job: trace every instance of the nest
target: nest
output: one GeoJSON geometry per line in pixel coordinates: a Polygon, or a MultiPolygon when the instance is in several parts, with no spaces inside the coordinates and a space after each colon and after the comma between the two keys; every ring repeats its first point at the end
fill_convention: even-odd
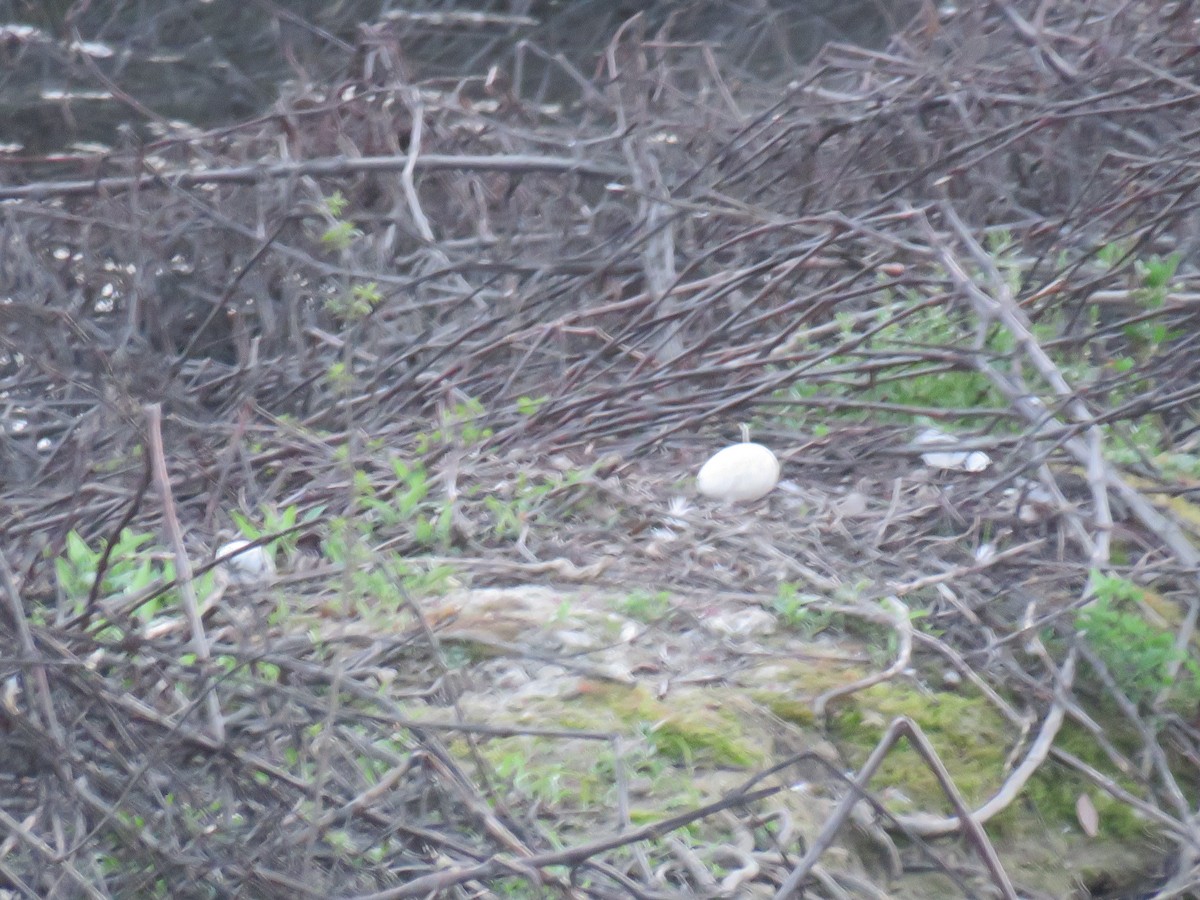
{"type": "MultiPolygon", "coordinates": [[[[504,732],[455,705],[505,657],[522,658],[529,622],[462,603],[444,616],[430,596],[535,582],[615,592],[660,585],[680,599],[652,627],[735,666],[741,655],[700,625],[716,603],[757,607],[790,584],[820,595],[811,607],[893,632],[903,650],[877,669],[895,679],[919,658],[939,660],[993,699],[1013,728],[1038,733],[1019,757],[1067,767],[1153,823],[1172,849],[1154,863],[1167,891],[1195,890],[1197,732],[1176,688],[1191,676],[1198,576],[1194,507],[1200,390],[1200,294],[1195,291],[1195,24],[1190,3],[974,3],[940,17],[929,8],[881,51],[830,43],[809,66],[751,65],[752,46],[714,55],[685,16],[614,21],[610,43],[589,65],[543,52],[534,78],[505,56],[491,69],[427,78],[409,58],[428,23],[402,16],[363,27],[333,82],[296,86],[267,113],[235,127],[158,139],[83,173],[3,164],[0,335],[3,707],[1,884],[29,896],[470,896],[510,881],[569,896],[687,896],[799,886],[835,895],[865,876],[818,868],[771,828],[770,800],[805,773],[839,782],[821,756],[777,734],[779,758],[711,803],[636,830],[625,813],[625,831],[555,847],[537,802],[502,788],[478,744],[504,732]],[[1145,694],[1076,631],[1105,576],[1153,595],[1172,635],[1145,694]],[[785,485],[752,515],[680,504],[685,477],[744,424],[783,458],[785,485]],[[725,886],[680,848],[659,868],[636,849],[681,826],[733,813],[759,861],[725,886]],[[239,527],[283,556],[281,581],[269,587],[227,584],[211,548],[239,527]],[[919,473],[918,424],[943,427],[956,447],[990,456],[984,475],[919,473]],[[1134,785],[1103,774],[1053,743],[1064,716],[1134,785]],[[470,633],[492,662],[455,663],[445,631],[475,614],[470,633]],[[1091,716],[1101,707],[1122,724],[1114,744],[1091,716]]],[[[973,889],[922,840],[945,832],[919,816],[888,819],[963,890],[973,889]]],[[[562,651],[555,663],[600,681],[613,677],[562,651]]],[[[645,657],[615,679],[628,687],[653,662],[645,657]]],[[[1002,866],[974,875],[1010,893],[1002,866]]],[[[864,683],[817,696],[820,712],[864,683]]],[[[989,860],[987,837],[968,829],[974,847],[989,860]]]]}

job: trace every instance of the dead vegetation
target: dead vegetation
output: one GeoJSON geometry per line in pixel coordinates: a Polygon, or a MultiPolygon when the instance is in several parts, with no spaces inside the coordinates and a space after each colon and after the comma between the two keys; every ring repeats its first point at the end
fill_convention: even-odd
{"type": "Polygon", "coordinates": [[[426,81],[405,55],[421,23],[401,18],[364,27],[337,83],[299,87],[266,115],[236,128],[163,138],[84,173],[3,166],[0,268],[1,614],[0,886],[26,897],[787,896],[1056,896],[991,844],[986,823],[1019,807],[1111,855],[1079,876],[1078,896],[1184,896],[1198,887],[1196,621],[1200,605],[1200,293],[1195,285],[1196,15],[1191,3],[1113,3],[973,3],[940,19],[930,9],[880,52],[833,44],[791,78],[752,77],[707,47],[636,17],[620,24],[592,70],[543,53],[544,77],[527,84],[509,67],[426,81]],[[679,503],[699,462],[746,424],[784,459],[784,484],[763,504],[736,510],[679,503]],[[899,810],[880,757],[867,761],[842,709],[891,683],[909,692],[870,733],[919,744],[952,806],[899,810]],[[997,765],[968,790],[919,710],[961,693],[977,699],[1004,735],[997,765]],[[534,790],[489,752],[502,740],[604,748],[603,795],[534,790]],[[238,529],[279,551],[281,578],[267,587],[230,586],[209,570],[221,532],[238,529]],[[983,473],[940,472],[921,465],[917,432],[933,424],[992,462],[983,473]],[[638,780],[667,779],[671,769],[703,786],[694,802],[637,820],[638,780]],[[563,707],[530,722],[510,700],[558,691],[563,707]],[[741,743],[724,715],[741,703],[767,725],[741,743]],[[823,850],[867,834],[881,865],[823,850]],[[796,703],[762,700],[768,661],[796,703]],[[693,701],[703,728],[663,727],[693,701]],[[868,803],[855,809],[844,771],[857,772],[868,803]],[[779,673],[804,658],[804,691],[779,673]],[[1137,869],[1114,853],[1123,843],[1144,856],[1137,869]],[[477,588],[530,586],[481,601],[477,588]]]}

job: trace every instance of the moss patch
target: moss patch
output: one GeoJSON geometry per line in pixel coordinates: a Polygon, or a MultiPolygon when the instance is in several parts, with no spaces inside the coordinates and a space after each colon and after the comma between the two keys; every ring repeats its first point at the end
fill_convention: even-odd
{"type": "MultiPolygon", "coordinates": [[[[839,768],[859,769],[890,723],[900,715],[913,719],[929,739],[969,804],[977,807],[993,796],[1010,770],[1018,732],[984,697],[967,690],[930,690],[917,676],[894,680],[832,701],[826,721],[814,721],[811,704],[820,695],[863,678],[868,672],[868,648],[848,640],[835,646],[795,644],[736,673],[727,687],[679,687],[660,700],[651,686],[636,686],[543,673],[514,690],[465,695],[460,701],[469,719],[576,729],[622,736],[623,782],[619,782],[611,742],[526,735],[476,740],[481,752],[499,776],[500,795],[513,806],[532,799],[543,809],[557,839],[569,842],[591,833],[602,822],[618,828],[617,784],[626,784],[629,816],[634,825],[651,822],[706,802],[741,784],[746,771],[769,765],[778,747],[815,749],[840,755],[839,768]]],[[[1127,806],[1106,796],[1062,765],[1049,760],[1010,807],[988,823],[988,830],[1008,871],[1019,884],[1048,896],[1074,896],[1132,872],[1132,885],[1161,854],[1153,850],[1150,829],[1127,806]],[[1077,819],[1076,802],[1085,793],[1098,811],[1100,834],[1088,839],[1077,819]]],[[[951,813],[939,785],[922,760],[904,741],[893,748],[871,786],[893,812],[951,813]]],[[[806,773],[800,776],[808,792],[780,794],[773,802],[785,804],[806,835],[818,832],[842,788],[806,773]]],[[[1117,777],[1090,734],[1068,724],[1056,744],[1113,778],[1117,777]]],[[[959,896],[958,890],[929,878],[904,877],[892,885],[898,898],[959,896]]],[[[720,820],[699,822],[680,832],[702,844],[727,841],[720,820]]],[[[877,861],[847,832],[837,845],[874,872],[877,861]]],[[[1107,736],[1125,753],[1132,753],[1117,723],[1107,736]]],[[[652,842],[648,850],[654,860],[667,859],[670,851],[652,842]]],[[[1118,779],[1124,788],[1138,794],[1138,785],[1118,779]]],[[[454,743],[466,760],[466,744],[454,743]]],[[[599,628],[603,615],[590,621],[599,628]]]]}
{"type": "MultiPolygon", "coordinates": [[[[1005,759],[1012,739],[1008,723],[981,698],[964,694],[921,691],[905,683],[893,682],[875,686],[836,703],[831,710],[830,733],[855,768],[862,766],[892,720],[905,715],[915,721],[930,740],[968,804],[979,805],[1000,786],[1005,759]]],[[[951,812],[943,792],[921,757],[904,741],[893,749],[876,777],[875,784],[893,786],[897,793],[892,808],[901,813],[913,808],[928,812],[951,812]]]]}
{"type": "MultiPolygon", "coordinates": [[[[1151,834],[1148,823],[1130,806],[1096,787],[1064,764],[1049,760],[1027,786],[1022,800],[1026,806],[1049,824],[1068,826],[1075,832],[1081,833],[1077,820],[1076,804],[1081,794],[1087,794],[1098,814],[1101,837],[1127,841],[1147,840],[1151,834]]],[[[1055,742],[1057,746],[1111,777],[1134,796],[1141,793],[1140,787],[1131,780],[1112,772],[1110,763],[1089,733],[1078,725],[1067,721],[1060,731],[1055,742]]],[[[1121,747],[1121,728],[1114,727],[1108,730],[1108,736],[1123,752],[1132,750],[1133,746],[1121,747]]],[[[997,818],[1003,825],[1016,813],[1007,811],[997,818]]]]}
{"type": "Polygon", "coordinates": [[[691,765],[701,762],[722,766],[745,768],[765,763],[765,748],[755,745],[745,736],[743,725],[738,716],[722,708],[719,691],[683,691],[672,694],[669,703],[657,699],[644,687],[627,687],[589,682],[581,685],[579,700],[581,706],[605,718],[612,716],[624,731],[631,726],[644,735],[659,753],[675,762],[691,765]]]}
{"type": "Polygon", "coordinates": [[[740,673],[739,681],[743,688],[754,701],[765,707],[782,720],[804,728],[816,725],[812,704],[817,697],[832,689],[849,684],[865,676],[865,670],[851,664],[797,660],[781,660],[740,673]]]}

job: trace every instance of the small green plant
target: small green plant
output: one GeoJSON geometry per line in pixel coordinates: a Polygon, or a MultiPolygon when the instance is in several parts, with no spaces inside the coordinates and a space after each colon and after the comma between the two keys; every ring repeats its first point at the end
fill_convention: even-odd
{"type": "Polygon", "coordinates": [[[552,481],[531,479],[523,472],[518,475],[510,497],[506,498],[495,495],[488,495],[483,498],[484,505],[491,515],[493,535],[502,540],[518,538],[524,529],[534,520],[547,497],[558,485],[552,481]]]}
{"type": "MultiPolygon", "coordinates": [[[[967,368],[942,364],[934,365],[924,361],[906,366],[896,366],[896,375],[881,378],[865,393],[869,398],[907,406],[967,409],[998,406],[1001,399],[985,375],[967,368]]],[[[870,347],[897,352],[914,349],[919,353],[926,347],[959,346],[969,332],[968,325],[944,304],[928,305],[915,294],[906,291],[908,302],[916,311],[902,316],[883,309],[880,315],[880,329],[871,340],[870,347]]],[[[995,352],[1003,352],[1008,348],[1001,346],[1011,339],[1007,332],[997,329],[990,338],[987,346],[995,352]]]]}
{"type": "Polygon", "coordinates": [[[518,413],[523,416],[530,417],[536,414],[545,402],[549,399],[548,396],[543,395],[536,398],[526,396],[522,396],[517,399],[516,404],[518,413]]]}
{"type": "Polygon", "coordinates": [[[1076,625],[1107,669],[1116,684],[1133,702],[1144,705],[1162,691],[1174,687],[1176,701],[1193,704],[1200,699],[1200,667],[1194,660],[1180,657],[1174,646],[1174,635],[1147,622],[1137,609],[1144,595],[1139,587],[1126,579],[1093,572],[1094,601],[1076,615],[1076,625]],[[1177,681],[1172,685],[1168,680],[1170,666],[1176,662],[1183,662],[1177,681]]]}
{"type": "Polygon", "coordinates": [[[282,536],[266,545],[269,551],[273,554],[278,550],[289,556],[295,552],[298,535],[294,531],[298,522],[311,523],[320,519],[325,509],[323,505],[309,509],[302,517],[295,503],[280,511],[268,504],[264,504],[260,511],[260,521],[255,520],[234,509],[230,514],[242,537],[253,542],[267,535],[281,534],[282,536]]]}
{"type": "Polygon", "coordinates": [[[339,189],[325,199],[324,205],[327,212],[330,216],[336,219],[340,219],[345,211],[348,201],[339,189]]]}
{"type": "Polygon", "coordinates": [[[391,554],[388,564],[394,578],[399,580],[404,589],[412,596],[435,596],[445,594],[459,583],[458,574],[453,567],[443,564],[420,565],[414,561],[405,559],[398,554],[391,554]]]}
{"type": "Polygon", "coordinates": [[[1124,465],[1135,466],[1143,465],[1147,461],[1154,463],[1167,478],[1200,478],[1200,454],[1186,450],[1169,449],[1171,444],[1158,423],[1150,418],[1145,418],[1104,427],[1105,432],[1115,436],[1107,441],[1107,457],[1113,462],[1124,465]]]}
{"type": "MultiPolygon", "coordinates": [[[[794,401],[802,411],[813,397],[845,398],[852,409],[856,401],[893,406],[935,409],[986,410],[1004,405],[986,376],[964,365],[926,359],[929,348],[959,347],[974,333],[972,319],[942,303],[935,303],[914,290],[884,288],[878,304],[878,311],[871,316],[836,313],[838,350],[816,366],[801,369],[795,382],[776,396],[782,402],[794,401]],[[869,364],[883,354],[894,360],[884,369],[869,364]]],[[[1011,350],[1011,335],[997,327],[987,339],[987,349],[999,356],[1011,350]]],[[[899,410],[876,410],[875,417],[908,422],[912,414],[899,410]]],[[[795,424],[811,427],[802,413],[795,424]]]]}
{"type": "Polygon", "coordinates": [[[1158,309],[1164,304],[1182,258],[1176,253],[1164,258],[1154,255],[1146,260],[1137,260],[1135,268],[1141,282],[1141,287],[1137,294],[1139,300],[1146,309],[1158,309]]]}
{"type": "MultiPolygon", "coordinates": [[[[1176,274],[1182,258],[1177,252],[1164,258],[1156,255],[1134,261],[1134,272],[1139,284],[1131,296],[1144,311],[1152,312],[1162,308],[1175,283],[1176,274]]],[[[1163,322],[1151,319],[1130,323],[1124,327],[1124,333],[1129,342],[1129,347],[1136,355],[1151,352],[1163,343],[1175,336],[1163,322]]],[[[1129,247],[1114,243],[1101,247],[1096,253],[1096,259],[1103,267],[1112,269],[1126,261],[1132,253],[1129,247]]],[[[1126,370],[1134,365],[1133,358],[1123,357],[1118,360],[1120,371],[1126,370]]]]}
{"type": "Polygon", "coordinates": [[[559,604],[551,618],[551,623],[555,625],[560,625],[570,621],[572,616],[572,604],[570,598],[564,598],[559,604]]]}
{"type": "Polygon", "coordinates": [[[458,670],[465,669],[476,660],[470,648],[459,644],[448,644],[443,646],[443,656],[446,667],[450,670],[458,670]]]}
{"type": "Polygon", "coordinates": [[[366,471],[356,470],[351,474],[356,507],[359,511],[354,520],[359,534],[365,539],[372,538],[379,531],[393,532],[402,527],[411,528],[413,537],[420,545],[445,549],[451,544],[454,507],[450,502],[440,502],[430,497],[431,481],[423,464],[396,458],[391,461],[395,484],[387,487],[378,486],[366,471]]]}
{"type": "Polygon", "coordinates": [[[530,883],[528,879],[510,876],[489,882],[489,886],[493,895],[510,900],[536,900],[545,896],[545,889],[530,883]]]}
{"type": "Polygon", "coordinates": [[[527,764],[527,755],[525,749],[515,748],[500,756],[494,763],[497,776],[512,783],[513,788],[525,795],[555,807],[575,794],[577,790],[576,777],[566,762],[555,763],[541,762],[533,768],[527,764]]]}
{"type": "Polygon", "coordinates": [[[556,473],[543,477],[531,477],[522,472],[517,474],[515,483],[500,494],[483,495],[482,502],[490,517],[492,535],[501,540],[517,539],[541,519],[550,519],[557,523],[594,506],[595,495],[591,488],[591,480],[595,473],[594,468],[556,473]]]}
{"type": "MultiPolygon", "coordinates": [[[[108,557],[98,596],[105,597],[121,594],[134,596],[156,584],[174,581],[176,574],[174,563],[167,552],[156,545],[153,535],[125,529],[120,534],[108,557]]],[[[102,548],[93,548],[73,529],[67,536],[64,553],[54,560],[56,579],[73,615],[82,613],[98,573],[104,554],[102,548]]],[[[161,593],[140,605],[133,613],[144,623],[153,619],[164,609],[178,605],[178,595],[173,591],[161,593]]],[[[214,574],[210,570],[195,579],[197,593],[206,594],[212,591],[214,574]]]]}
{"type": "Polygon", "coordinates": [[[808,594],[801,594],[797,585],[791,582],[780,582],[772,605],[775,612],[786,626],[795,629],[807,638],[813,637],[829,627],[833,619],[833,614],[810,607],[812,603],[821,598],[808,594]]]}
{"type": "Polygon", "coordinates": [[[340,191],[336,191],[324,200],[323,209],[326,218],[333,223],[321,234],[320,241],[339,250],[346,250],[362,233],[349,221],[343,218],[345,212],[349,202],[340,191]]]}
{"type": "MultiPolygon", "coordinates": [[[[442,595],[457,583],[455,570],[445,565],[424,565],[397,552],[378,549],[385,544],[393,544],[403,534],[421,545],[449,550],[452,537],[454,505],[431,497],[431,481],[423,464],[396,458],[390,462],[395,481],[389,483],[373,478],[369,472],[349,467],[353,515],[330,517],[323,546],[327,559],[343,567],[345,610],[364,617],[382,615],[394,617],[406,603],[401,587],[414,596],[442,595]]],[[[287,610],[281,606],[276,615],[287,616],[287,610]]]]}
{"type": "Polygon", "coordinates": [[[520,509],[514,501],[507,501],[494,495],[488,495],[483,498],[484,505],[492,516],[492,533],[501,540],[518,538],[524,526],[524,518],[520,509]]]}
{"type": "Polygon", "coordinates": [[[325,306],[332,314],[346,320],[355,322],[366,318],[383,300],[383,296],[375,282],[365,282],[353,285],[348,291],[327,299],[325,306]]]}
{"type": "Polygon", "coordinates": [[[342,362],[338,361],[330,364],[326,372],[325,378],[332,387],[340,391],[346,391],[353,383],[353,378],[348,371],[346,365],[342,362]]]}
{"type": "Polygon", "coordinates": [[[332,562],[345,566],[349,576],[349,606],[364,617],[386,616],[391,627],[397,627],[396,614],[404,608],[405,600],[401,587],[412,597],[443,595],[457,584],[457,572],[450,566],[442,564],[422,564],[420,560],[407,559],[398,552],[382,553],[371,549],[372,529],[369,522],[364,524],[365,515],[355,519],[356,534],[352,535],[350,522],[341,516],[330,521],[330,534],[324,544],[327,555],[332,562]]]}
{"type": "Polygon", "coordinates": [[[416,448],[418,455],[424,456],[432,450],[440,447],[461,446],[472,448],[483,444],[493,436],[493,430],[482,423],[487,415],[483,404],[475,398],[470,398],[465,401],[444,412],[441,417],[440,427],[431,432],[417,435],[416,448]]]}
{"type": "Polygon", "coordinates": [[[1095,256],[1097,262],[1102,266],[1109,269],[1114,268],[1124,260],[1130,251],[1128,247],[1118,242],[1111,242],[1104,245],[1097,250],[1095,256]]]}
{"type": "Polygon", "coordinates": [[[362,233],[350,221],[339,221],[328,228],[321,236],[321,241],[340,251],[347,250],[362,233]]]}
{"type": "MultiPolygon", "coordinates": [[[[349,282],[338,288],[332,288],[323,305],[332,315],[351,323],[361,322],[384,300],[377,282],[349,282]]],[[[363,236],[363,232],[350,220],[344,217],[349,203],[340,190],[325,198],[321,208],[322,217],[328,224],[319,237],[320,242],[340,253],[346,253],[355,247],[363,236]]],[[[331,381],[336,374],[331,370],[329,374],[331,381]]]]}
{"type": "MultiPolygon", "coordinates": [[[[1132,295],[1143,311],[1152,312],[1162,308],[1173,286],[1176,271],[1181,259],[1177,253],[1165,258],[1152,256],[1145,260],[1138,260],[1135,264],[1135,270],[1141,285],[1132,295]]],[[[1135,355],[1143,357],[1152,354],[1163,344],[1177,337],[1179,333],[1170,329],[1164,321],[1157,319],[1150,319],[1130,323],[1124,327],[1124,333],[1135,355]]]]}
{"type": "Polygon", "coordinates": [[[636,590],[620,600],[617,604],[618,611],[631,618],[647,623],[659,620],[666,616],[671,611],[671,597],[669,592],[664,590],[652,593],[646,591],[636,590]]]}

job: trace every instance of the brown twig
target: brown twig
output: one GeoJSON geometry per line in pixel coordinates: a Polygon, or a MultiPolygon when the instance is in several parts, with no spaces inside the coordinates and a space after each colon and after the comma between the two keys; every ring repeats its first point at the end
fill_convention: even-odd
{"type": "MultiPolygon", "coordinates": [[[[190,645],[203,671],[210,658],[210,651],[199,609],[192,574],[192,568],[175,508],[166,460],[161,427],[161,405],[149,404],[144,410],[147,428],[147,448],[163,508],[163,525],[174,556],[176,571],[179,577],[177,586],[191,635],[190,645]]],[[[211,734],[218,743],[224,740],[225,728],[218,695],[215,691],[206,690],[205,700],[211,734]]]]}
{"type": "Polygon", "coordinates": [[[810,844],[805,855],[794,868],[775,894],[776,900],[793,900],[817,862],[849,819],[852,811],[864,795],[864,791],[894,746],[902,737],[907,738],[937,779],[941,788],[958,814],[957,821],[965,831],[1003,897],[1016,900],[1017,895],[985,831],[972,816],[956,786],[934,749],[917,724],[903,716],[891,723],[819,834],[810,844]]]}
{"type": "Polygon", "coordinates": [[[115,176],[83,181],[48,181],[19,185],[0,185],[0,200],[41,199],[96,194],[113,194],[137,188],[142,190],[169,186],[184,189],[207,185],[252,184],[265,180],[304,177],[334,177],[357,174],[402,171],[412,164],[424,171],[476,171],[485,172],[569,174],[618,180],[624,173],[619,170],[581,160],[521,154],[496,156],[425,154],[414,165],[407,155],[373,157],[316,159],[299,162],[283,162],[216,168],[205,171],[168,170],[135,176],[115,176]]]}

